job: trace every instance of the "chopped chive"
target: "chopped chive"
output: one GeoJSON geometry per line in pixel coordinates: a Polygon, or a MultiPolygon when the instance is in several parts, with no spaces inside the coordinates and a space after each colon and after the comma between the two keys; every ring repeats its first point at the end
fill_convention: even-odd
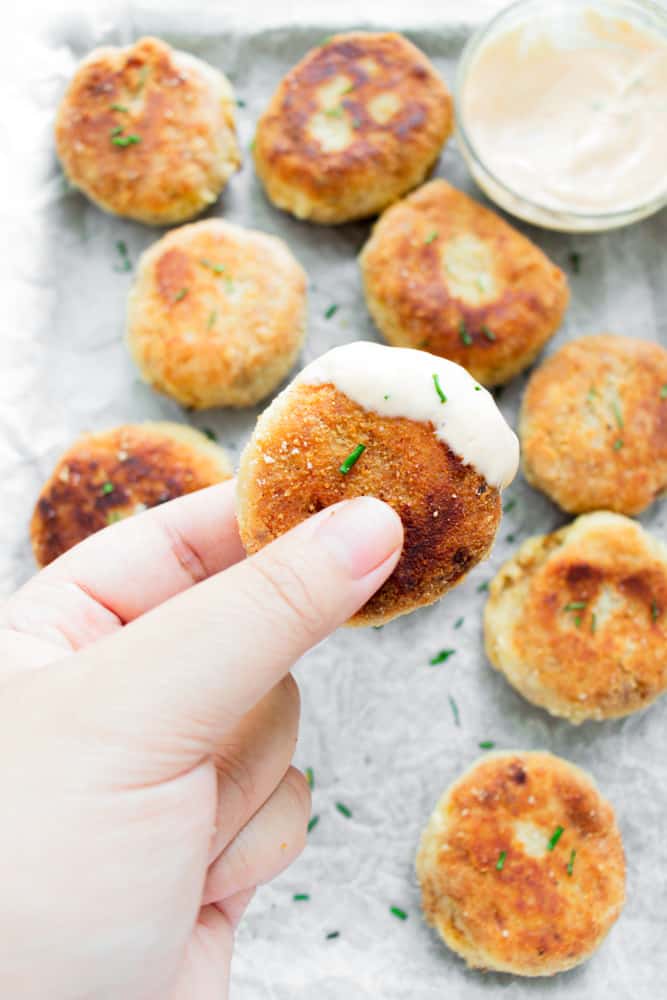
{"type": "Polygon", "coordinates": [[[256,144],[256,138],[253,138],[250,143],[249,146],[250,151],[253,152],[255,148],[256,144]]]}
{"type": "Polygon", "coordinates": [[[340,802],[335,803],[336,808],[343,816],[347,818],[351,818],[352,814],[350,809],[344,804],[340,802]]]}
{"type": "Polygon", "coordinates": [[[438,230],[431,230],[427,235],[424,240],[424,244],[429,244],[436,240],[439,235],[438,230]]]}
{"type": "Polygon", "coordinates": [[[612,448],[616,451],[620,450],[623,446],[623,442],[624,443],[622,439],[617,439],[614,443],[612,448]]]}
{"type": "Polygon", "coordinates": [[[654,622],[660,617],[661,611],[656,601],[654,599],[651,603],[651,617],[654,622]]]}
{"type": "Polygon", "coordinates": [[[366,449],[365,444],[358,444],[342,463],[339,468],[339,470],[343,475],[347,475],[351,470],[366,449]]]}
{"type": "Polygon", "coordinates": [[[619,429],[623,429],[624,424],[622,415],[619,404],[614,400],[612,404],[612,407],[615,419],[619,429]]]}
{"type": "Polygon", "coordinates": [[[571,252],[569,255],[569,260],[571,265],[574,272],[578,274],[580,271],[581,255],[577,252],[571,252]]]}
{"type": "Polygon", "coordinates": [[[219,274],[225,271],[224,265],[217,264],[209,259],[205,258],[201,258],[199,262],[201,265],[219,274]]]}
{"type": "Polygon", "coordinates": [[[307,767],[305,770],[305,776],[309,786],[312,790],[314,787],[314,773],[312,767],[307,767]]]}
{"type": "Polygon", "coordinates": [[[331,940],[339,937],[341,932],[337,931],[331,931],[333,932],[329,932],[325,935],[327,940],[331,940]]]}
{"type": "Polygon", "coordinates": [[[596,398],[597,394],[595,387],[592,383],[587,394],[587,399],[589,402],[596,398]]]}
{"type": "Polygon", "coordinates": [[[597,627],[597,617],[595,612],[593,612],[591,618],[591,633],[595,634],[597,627]]]}
{"type": "Polygon", "coordinates": [[[567,872],[568,876],[572,876],[573,872],[574,863],[576,858],[576,850],[572,849],[569,860],[567,866],[567,872]]]}
{"type": "Polygon", "coordinates": [[[110,110],[127,113],[130,109],[126,106],[118,103],[114,103],[110,105],[110,110]]]}
{"type": "Polygon", "coordinates": [[[665,399],[667,399],[667,384],[666,384],[661,387],[660,394],[660,398],[664,400],[665,399]]]}
{"type": "Polygon", "coordinates": [[[582,622],[582,618],[579,614],[574,617],[574,624],[576,628],[580,627],[582,622]]]}
{"type": "Polygon", "coordinates": [[[459,728],[461,724],[460,721],[460,715],[459,711],[458,706],[454,698],[450,695],[448,695],[448,699],[453,716],[455,725],[459,728]]]}
{"type": "Polygon", "coordinates": [[[319,821],[319,815],[313,815],[309,821],[307,827],[307,832],[310,833],[315,827],[319,821]]]}
{"type": "Polygon", "coordinates": [[[447,397],[440,386],[439,377],[437,373],[433,373],[432,377],[435,388],[438,395],[442,404],[447,403],[447,397]]]}
{"type": "Polygon", "coordinates": [[[488,591],[489,587],[489,583],[490,582],[486,581],[480,584],[479,584],[477,588],[476,587],[478,593],[488,591]]]}
{"type": "Polygon", "coordinates": [[[292,896],[294,901],[306,901],[310,900],[310,895],[306,893],[296,893],[292,896]]]}
{"type": "Polygon", "coordinates": [[[213,441],[217,441],[218,439],[217,435],[214,430],[208,427],[203,427],[202,432],[206,437],[213,441]]]}
{"type": "Polygon", "coordinates": [[[564,827],[559,825],[555,830],[548,842],[547,847],[548,851],[553,851],[555,847],[560,839],[564,831],[564,827]]]}
{"type": "Polygon", "coordinates": [[[123,126],[116,126],[111,130],[110,135],[112,137],[119,136],[123,131],[123,126]]]}
{"type": "Polygon", "coordinates": [[[507,855],[507,850],[502,850],[499,855],[495,867],[497,871],[502,871],[504,866],[507,855]]]}
{"type": "Polygon", "coordinates": [[[516,537],[517,536],[513,533],[506,535],[506,539],[507,543],[512,544],[515,542],[516,537]]]}
{"type": "Polygon", "coordinates": [[[517,502],[516,498],[510,498],[504,506],[503,511],[504,513],[508,513],[512,511],[515,507],[517,502]]]}
{"type": "Polygon", "coordinates": [[[355,83],[350,83],[343,89],[345,90],[341,91],[341,95],[344,95],[351,92],[354,88],[355,87],[355,83]]]}
{"type": "Polygon", "coordinates": [[[246,101],[242,99],[238,98],[236,101],[237,106],[240,108],[245,108],[246,106],[246,101]]]}
{"type": "Polygon", "coordinates": [[[337,304],[331,304],[327,309],[324,314],[324,319],[329,319],[333,317],[339,308],[337,304]]]}
{"type": "Polygon", "coordinates": [[[429,659],[429,665],[437,665],[447,661],[448,658],[456,652],[454,649],[443,649],[429,659]]]}
{"type": "Polygon", "coordinates": [[[484,324],[481,328],[484,335],[486,339],[492,342],[496,340],[496,336],[493,332],[488,326],[484,324]]]}
{"type": "Polygon", "coordinates": [[[388,400],[390,398],[390,394],[385,394],[384,397],[385,400],[388,400]]]}
{"type": "Polygon", "coordinates": [[[486,740],[484,741],[480,741],[478,745],[480,749],[491,749],[495,747],[495,742],[490,740],[486,740]]]}
{"type": "Polygon", "coordinates": [[[563,611],[584,610],[587,606],[587,601],[575,601],[571,602],[564,606],[563,611]]]}
{"type": "Polygon", "coordinates": [[[396,906],[391,906],[390,911],[394,916],[403,921],[407,920],[408,915],[406,911],[396,906]]]}
{"type": "Polygon", "coordinates": [[[374,625],[372,626],[373,630],[382,630],[384,627],[384,625],[374,625]]]}
{"type": "Polygon", "coordinates": [[[326,116],[333,117],[341,117],[343,113],[343,109],[340,105],[336,107],[323,110],[326,116]]]}
{"type": "Polygon", "coordinates": [[[116,243],[116,249],[121,259],[119,264],[114,267],[114,270],[121,272],[126,272],[132,270],[132,265],[130,261],[126,243],[122,240],[118,240],[116,243]]]}
{"type": "Polygon", "coordinates": [[[207,329],[211,329],[216,321],[217,315],[217,310],[213,309],[209,315],[207,323],[207,329]]]}
{"type": "Polygon", "coordinates": [[[454,624],[454,628],[456,629],[460,628],[463,624],[464,623],[464,619],[463,617],[459,617],[454,624]]]}
{"type": "Polygon", "coordinates": [[[473,344],[473,340],[470,334],[467,329],[464,318],[459,321],[459,333],[460,339],[464,346],[469,346],[473,344]]]}
{"type": "Polygon", "coordinates": [[[145,85],[148,77],[150,73],[150,68],[148,65],[144,65],[139,72],[139,82],[137,90],[140,91],[145,85]]]}
{"type": "Polygon", "coordinates": [[[111,511],[107,514],[106,521],[108,525],[110,525],[117,522],[121,520],[122,516],[119,511],[111,511]]]}
{"type": "Polygon", "coordinates": [[[188,288],[183,286],[174,296],[173,301],[178,302],[182,300],[188,293],[188,288]]]}
{"type": "Polygon", "coordinates": [[[113,484],[109,480],[102,485],[101,490],[102,495],[108,495],[113,492],[114,488],[113,484]]]}
{"type": "Polygon", "coordinates": [[[475,385],[474,389],[476,390],[474,391],[481,391],[481,389],[482,387],[478,385],[475,385]]]}
{"type": "Polygon", "coordinates": [[[125,136],[117,134],[115,135],[112,134],[111,143],[117,146],[126,147],[135,144],[141,143],[141,137],[135,134],[130,134],[125,136]]]}

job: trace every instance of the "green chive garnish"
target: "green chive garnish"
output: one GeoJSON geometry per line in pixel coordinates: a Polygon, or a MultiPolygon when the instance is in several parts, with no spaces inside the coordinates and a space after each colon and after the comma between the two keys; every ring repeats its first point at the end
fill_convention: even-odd
{"type": "Polygon", "coordinates": [[[434,373],[432,376],[435,388],[438,395],[442,404],[447,403],[447,398],[440,385],[438,373],[434,373]]]}
{"type": "Polygon", "coordinates": [[[450,695],[448,695],[448,699],[453,716],[455,725],[460,728],[460,716],[458,706],[454,698],[450,695]]]}
{"type": "Polygon", "coordinates": [[[111,511],[107,514],[106,521],[108,525],[110,525],[117,522],[121,520],[122,516],[119,511],[111,511]]]}
{"type": "Polygon", "coordinates": [[[240,108],[245,108],[246,104],[245,100],[238,98],[236,102],[237,106],[240,108]]]}
{"type": "Polygon", "coordinates": [[[481,389],[482,387],[478,385],[475,385],[474,389],[476,390],[474,391],[481,391],[481,389]]]}
{"type": "Polygon", "coordinates": [[[617,439],[614,443],[612,448],[616,451],[620,450],[623,446],[623,440],[619,439],[617,439]]]}
{"type": "Polygon", "coordinates": [[[342,463],[339,468],[339,470],[343,475],[347,475],[351,470],[366,449],[365,444],[358,444],[342,463]]]}
{"type": "Polygon", "coordinates": [[[202,427],[202,431],[206,437],[213,441],[217,441],[218,439],[217,435],[214,430],[208,427],[202,427]]]}
{"type": "Polygon", "coordinates": [[[256,144],[256,140],[257,139],[253,138],[250,143],[249,146],[250,151],[252,152],[255,150],[256,144]]]}
{"type": "Polygon", "coordinates": [[[495,866],[497,871],[502,871],[504,866],[507,855],[507,851],[503,849],[500,853],[495,866]]]}
{"type": "Polygon", "coordinates": [[[575,627],[579,628],[580,627],[582,622],[582,618],[579,614],[574,617],[574,621],[575,627]]]}
{"type": "Polygon", "coordinates": [[[306,893],[297,893],[293,895],[293,901],[306,901],[310,900],[310,895],[306,893]]]}
{"type": "Polygon", "coordinates": [[[111,130],[110,135],[113,140],[113,137],[118,136],[123,132],[123,126],[116,126],[111,130]]]}
{"type": "Polygon", "coordinates": [[[576,850],[572,849],[569,860],[567,866],[567,872],[568,876],[572,876],[574,864],[576,856],[576,850]]]}
{"type": "Polygon", "coordinates": [[[173,301],[178,302],[182,300],[188,293],[188,288],[183,286],[175,295],[173,301]]]}
{"type": "Polygon", "coordinates": [[[425,244],[429,244],[433,242],[439,236],[438,230],[433,230],[425,237],[424,242],[425,244]]]}
{"type": "Polygon", "coordinates": [[[574,273],[579,273],[580,269],[581,255],[577,252],[571,252],[569,255],[569,259],[574,273]]]}
{"type": "Polygon", "coordinates": [[[385,400],[388,400],[390,398],[390,394],[385,394],[384,397],[385,400]]]}
{"type": "Polygon", "coordinates": [[[587,394],[587,399],[590,403],[597,395],[597,393],[594,385],[591,385],[587,394]]]}
{"type": "Polygon", "coordinates": [[[454,624],[454,628],[456,629],[460,628],[463,624],[464,622],[464,618],[460,616],[454,624]]]}
{"type": "Polygon", "coordinates": [[[113,492],[114,488],[113,484],[109,480],[101,486],[101,491],[103,495],[107,495],[113,492]]]}
{"type": "Polygon", "coordinates": [[[319,821],[319,815],[313,815],[309,821],[307,828],[309,834],[315,827],[319,821]]]}
{"type": "Polygon", "coordinates": [[[596,613],[592,613],[591,620],[591,633],[595,634],[597,627],[597,618],[596,613]]]}
{"type": "Polygon", "coordinates": [[[126,272],[131,270],[132,266],[130,261],[126,243],[122,240],[118,240],[116,243],[116,249],[121,259],[119,264],[113,268],[118,272],[126,272]]]}
{"type": "Polygon", "coordinates": [[[349,808],[341,802],[336,802],[336,808],[343,816],[347,818],[351,818],[352,814],[349,808]]]}
{"type": "Polygon", "coordinates": [[[553,851],[556,845],[560,839],[564,831],[564,827],[558,825],[548,842],[547,847],[548,851],[553,851]]]}
{"type": "Polygon", "coordinates": [[[496,340],[496,336],[490,328],[486,325],[482,325],[481,329],[486,339],[492,342],[496,340]]]}
{"type": "Polygon", "coordinates": [[[126,147],[135,144],[141,143],[141,136],[134,134],[130,134],[125,136],[117,134],[119,135],[112,135],[111,141],[115,146],[126,147]]]}
{"type": "Polygon", "coordinates": [[[330,117],[341,117],[343,113],[343,109],[340,105],[336,107],[323,110],[325,114],[330,117]]]}
{"type": "Polygon", "coordinates": [[[429,661],[429,665],[437,665],[447,661],[448,658],[456,652],[454,649],[443,649],[433,656],[429,661]]]}
{"type": "Polygon", "coordinates": [[[516,498],[510,498],[504,506],[503,511],[504,513],[508,513],[512,511],[515,507],[517,502],[516,498]]]}
{"type": "Polygon", "coordinates": [[[506,541],[510,544],[514,543],[516,536],[512,533],[507,535],[506,540],[506,541]]]}
{"type": "Polygon", "coordinates": [[[564,611],[582,610],[586,608],[588,602],[584,601],[575,601],[571,602],[564,606],[564,611]]]}
{"type": "Polygon", "coordinates": [[[207,323],[207,329],[211,329],[216,321],[217,315],[217,310],[213,309],[209,315],[207,323]]]}
{"type": "Polygon", "coordinates": [[[329,319],[334,316],[338,309],[338,304],[331,304],[327,309],[324,314],[324,319],[329,319]]]}
{"type": "Polygon", "coordinates": [[[224,265],[218,264],[206,258],[202,258],[199,262],[201,265],[219,274],[224,272],[225,268],[224,265]]]}
{"type": "Polygon", "coordinates": [[[621,412],[620,407],[617,401],[613,401],[612,406],[613,411],[615,419],[619,429],[622,429],[624,425],[623,421],[623,417],[621,412]]]}
{"type": "Polygon", "coordinates": [[[656,621],[660,617],[661,611],[655,599],[651,604],[651,615],[652,621],[656,621]]]}
{"type": "Polygon", "coordinates": [[[326,934],[326,938],[327,940],[331,940],[339,937],[341,932],[337,931],[333,931],[326,934]]]}
{"type": "Polygon", "coordinates": [[[459,333],[460,339],[464,346],[469,346],[473,344],[473,340],[470,334],[467,329],[464,318],[459,321],[459,333]]]}
{"type": "Polygon", "coordinates": [[[491,749],[495,747],[495,742],[490,740],[486,740],[484,741],[480,741],[478,745],[480,749],[491,749]]]}
{"type": "Polygon", "coordinates": [[[482,583],[476,588],[478,593],[488,591],[489,587],[489,582],[487,581],[482,583]]]}
{"type": "Polygon", "coordinates": [[[391,906],[390,911],[394,916],[401,920],[405,921],[408,916],[407,912],[399,907],[395,906],[391,906]]]}
{"type": "Polygon", "coordinates": [[[665,399],[667,399],[667,384],[666,384],[661,387],[660,394],[660,398],[664,400],[665,399]]]}
{"type": "Polygon", "coordinates": [[[307,767],[305,770],[305,776],[309,786],[312,790],[314,787],[314,773],[312,767],[307,767]]]}
{"type": "Polygon", "coordinates": [[[110,104],[110,110],[127,113],[130,109],[126,106],[118,103],[110,104]]]}

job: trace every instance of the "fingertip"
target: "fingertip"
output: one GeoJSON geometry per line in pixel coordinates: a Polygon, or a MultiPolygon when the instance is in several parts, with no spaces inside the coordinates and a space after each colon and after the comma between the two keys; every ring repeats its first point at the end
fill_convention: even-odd
{"type": "Polygon", "coordinates": [[[375,497],[364,496],[345,501],[329,509],[328,516],[324,517],[317,530],[317,536],[352,579],[360,580],[372,573],[401,551],[403,540],[403,526],[399,516],[392,507],[375,497]]]}

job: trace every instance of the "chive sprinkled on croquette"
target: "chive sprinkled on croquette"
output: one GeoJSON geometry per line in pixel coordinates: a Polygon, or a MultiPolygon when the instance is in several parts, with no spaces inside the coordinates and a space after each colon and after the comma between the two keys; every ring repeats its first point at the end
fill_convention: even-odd
{"type": "Polygon", "coordinates": [[[504,867],[505,862],[507,855],[507,850],[502,850],[499,855],[495,867],[497,871],[502,871],[504,867]]]}
{"type": "Polygon", "coordinates": [[[442,389],[439,381],[439,377],[437,373],[433,373],[432,377],[435,389],[439,397],[442,404],[447,403],[447,397],[442,389]]]}
{"type": "Polygon", "coordinates": [[[661,611],[660,607],[654,599],[651,603],[651,617],[654,622],[660,617],[661,611]]]}
{"type": "Polygon", "coordinates": [[[112,134],[111,140],[112,144],[121,147],[126,147],[131,145],[141,143],[141,137],[136,134],[120,135],[122,134],[112,134]]]}
{"type": "Polygon", "coordinates": [[[548,851],[553,851],[555,847],[560,839],[564,831],[564,827],[559,825],[554,831],[548,842],[547,847],[548,851]]]}
{"type": "Polygon", "coordinates": [[[496,336],[490,328],[485,324],[481,328],[484,336],[488,341],[493,342],[496,340],[496,336]]]}
{"type": "Polygon", "coordinates": [[[199,262],[201,265],[213,271],[218,274],[225,272],[225,266],[214,262],[207,258],[201,258],[199,262]]]}
{"type": "Polygon", "coordinates": [[[573,601],[564,606],[564,611],[572,611],[581,610],[585,609],[587,605],[587,601],[573,601]]]}
{"type": "Polygon", "coordinates": [[[114,487],[113,482],[107,481],[101,486],[101,491],[103,495],[108,495],[113,492],[114,487]]]}
{"type": "Polygon", "coordinates": [[[667,384],[666,384],[661,387],[660,394],[660,398],[664,400],[665,399],[667,399],[667,384]]]}
{"type": "Polygon", "coordinates": [[[473,344],[473,340],[470,334],[467,329],[464,318],[459,321],[459,334],[461,342],[465,346],[469,346],[473,344]]]}
{"type": "Polygon", "coordinates": [[[114,103],[110,105],[110,110],[127,113],[130,109],[128,107],[119,103],[114,103]]]}
{"type": "Polygon", "coordinates": [[[436,240],[439,234],[437,230],[431,230],[427,235],[424,240],[424,244],[429,244],[436,240]]]}
{"type": "Polygon", "coordinates": [[[571,877],[573,873],[574,864],[576,857],[576,850],[572,848],[569,860],[567,866],[567,874],[571,877]]]}
{"type": "Polygon", "coordinates": [[[211,330],[217,318],[217,310],[213,309],[210,313],[208,318],[207,325],[207,329],[211,330]]]}
{"type": "Polygon", "coordinates": [[[619,429],[623,429],[624,423],[622,413],[618,403],[615,399],[612,403],[612,408],[617,425],[619,429]]]}
{"type": "Polygon", "coordinates": [[[183,286],[174,296],[173,301],[178,302],[182,300],[188,293],[188,288],[183,286]]]}
{"type": "Polygon", "coordinates": [[[624,443],[622,439],[616,439],[613,445],[613,449],[616,451],[620,450],[623,446],[624,443]]]}
{"type": "Polygon", "coordinates": [[[307,828],[307,832],[310,833],[315,827],[319,821],[319,815],[316,814],[312,816],[308,823],[307,828]]]}
{"type": "Polygon", "coordinates": [[[359,443],[342,463],[339,468],[339,471],[344,475],[348,474],[366,449],[366,445],[359,443]]]}

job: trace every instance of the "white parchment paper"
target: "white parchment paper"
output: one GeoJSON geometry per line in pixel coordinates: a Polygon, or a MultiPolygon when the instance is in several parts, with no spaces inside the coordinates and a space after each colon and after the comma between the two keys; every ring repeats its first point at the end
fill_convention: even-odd
{"type": "MultiPolygon", "coordinates": [[[[234,970],[234,996],[243,1000],[326,1000],[472,998],[656,998],[667,995],[667,699],[629,720],[572,727],[527,704],[486,664],[481,641],[482,585],[523,538],[565,523],[556,508],[519,478],[505,496],[517,504],[505,517],[492,558],[441,603],[377,630],[342,630],[307,656],[295,671],[304,697],[297,764],[315,770],[314,813],[320,817],[301,860],[273,884],[260,890],[240,928],[234,970]],[[584,967],[545,982],[471,972],[422,923],[413,863],[419,833],[442,789],[480,754],[478,740],[493,739],[499,748],[548,748],[590,770],[617,808],[628,860],[628,902],[623,915],[598,954],[584,967]],[[446,664],[431,668],[428,658],[443,647],[456,649],[446,664]],[[404,923],[390,913],[392,904],[409,913],[404,923]],[[456,700],[461,724],[454,720],[448,697],[456,700]],[[350,819],[335,809],[336,801],[350,808],[350,819]],[[309,893],[309,901],[293,902],[293,893],[309,893]]],[[[127,421],[168,417],[214,428],[235,458],[248,438],[258,411],[187,414],[140,383],[122,344],[125,300],[132,275],[117,272],[116,240],[125,240],[133,262],[160,232],[101,214],[79,194],[68,192],[54,157],[51,130],[55,106],[78,59],[100,43],[126,43],[150,31],[224,69],[238,89],[238,125],[246,161],[211,214],[281,235],[308,270],[310,322],[303,363],[343,341],[378,338],[365,310],[355,256],[368,235],[368,224],[326,228],[300,223],[272,208],[263,196],[247,153],[256,120],[281,76],[308,48],[336,29],[355,27],[401,28],[424,49],[452,85],[458,54],[474,22],[498,3],[376,5],[373,19],[345,0],[329,16],[300,4],[277,8],[203,3],[194,10],[158,2],[64,13],[36,23],[3,53],[7,120],[1,198],[4,245],[4,327],[0,341],[1,588],[7,593],[34,570],[26,526],[35,497],[59,454],[79,433],[127,421]],[[339,310],[328,320],[324,312],[335,302],[339,310]]],[[[546,353],[578,334],[607,330],[667,342],[667,217],[664,213],[628,229],[590,237],[555,234],[518,224],[570,275],[572,300],[564,325],[546,353]],[[580,273],[574,273],[569,254],[580,254],[580,273]]],[[[452,140],[444,151],[436,173],[484,200],[473,184],[452,140]]],[[[524,377],[504,389],[499,403],[510,422],[515,423],[524,377]]],[[[640,520],[661,538],[667,537],[667,503],[656,505],[640,520]]]]}

